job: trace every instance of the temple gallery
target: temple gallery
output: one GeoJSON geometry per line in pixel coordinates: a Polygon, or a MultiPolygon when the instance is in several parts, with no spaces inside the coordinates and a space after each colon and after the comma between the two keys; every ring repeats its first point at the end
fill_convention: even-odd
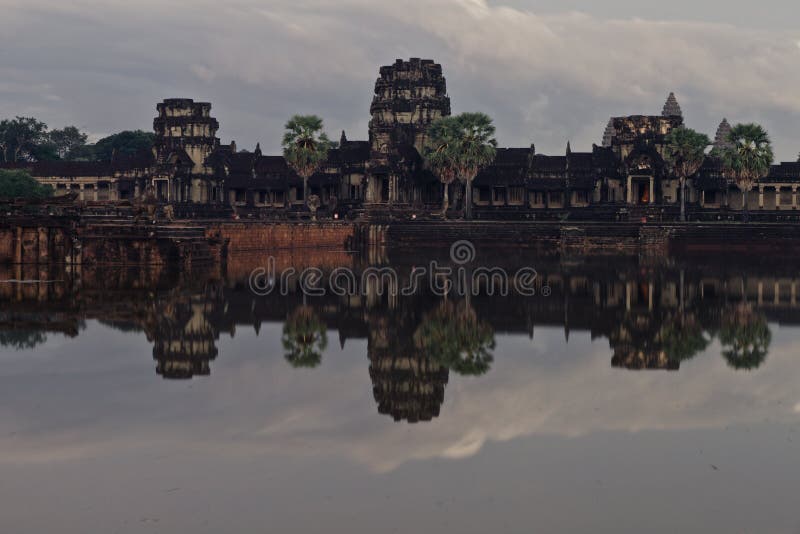
{"type": "MultiPolygon", "coordinates": [[[[306,197],[318,196],[320,216],[356,216],[372,213],[388,213],[416,218],[419,214],[432,213],[442,205],[443,185],[423,158],[431,123],[452,113],[442,66],[428,59],[410,58],[380,68],[371,105],[367,140],[350,140],[344,132],[315,173],[308,179],[306,192],[302,180],[281,155],[264,155],[258,145],[252,151],[239,149],[234,141],[224,145],[216,135],[220,124],[211,114],[211,104],[186,98],[167,99],[157,105],[154,145],[133,155],[114,155],[109,161],[63,161],[14,163],[5,167],[26,168],[37,181],[51,186],[57,195],[71,194],[87,202],[135,201],[148,195],[164,203],[196,206],[208,213],[232,213],[262,218],[302,211],[306,197]]],[[[471,184],[473,209],[477,219],[580,219],[619,220],[624,217],[658,214],[661,220],[677,219],[681,197],[679,181],[665,160],[665,141],[670,132],[684,124],[683,112],[674,94],[670,94],[660,113],[611,118],[599,142],[585,152],[573,151],[569,144],[561,155],[538,154],[535,146],[498,148],[493,162],[481,170],[471,184]]],[[[693,218],[708,218],[745,209],[785,220],[798,208],[800,161],[775,164],[749,191],[743,191],[727,176],[721,159],[710,154],[697,172],[685,182],[685,207],[693,218]]],[[[724,150],[732,125],[722,119],[714,140],[714,148],[724,150]]],[[[454,190],[454,208],[462,209],[466,198],[454,190]]]]}

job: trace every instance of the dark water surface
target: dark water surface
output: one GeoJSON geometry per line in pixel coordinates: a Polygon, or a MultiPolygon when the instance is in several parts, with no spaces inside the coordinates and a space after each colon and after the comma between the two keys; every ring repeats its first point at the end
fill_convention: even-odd
{"type": "MultiPolygon", "coordinates": [[[[800,532],[800,278],[797,267],[778,259],[763,261],[617,258],[585,259],[518,257],[510,252],[480,252],[468,271],[491,262],[513,272],[524,265],[536,268],[536,295],[486,295],[485,281],[472,282],[478,295],[441,297],[425,285],[412,295],[388,295],[392,280],[372,281],[354,295],[304,296],[296,284],[260,297],[249,289],[252,268],[268,264],[265,257],[231,258],[223,268],[186,271],[90,269],[71,271],[0,268],[0,359],[0,532],[444,532],[800,532]],[[16,284],[17,279],[49,281],[16,284]]],[[[360,278],[369,265],[392,266],[402,284],[416,266],[429,265],[430,255],[354,255],[320,251],[276,256],[276,273],[317,265],[326,276],[336,267],[349,267],[360,278]]]]}

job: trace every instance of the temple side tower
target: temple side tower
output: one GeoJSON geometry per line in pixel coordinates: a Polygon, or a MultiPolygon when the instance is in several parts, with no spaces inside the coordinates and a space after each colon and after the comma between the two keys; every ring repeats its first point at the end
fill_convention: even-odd
{"type": "Polygon", "coordinates": [[[375,84],[374,95],[370,109],[371,117],[369,125],[370,159],[368,166],[367,202],[375,204],[407,204],[414,201],[414,192],[409,179],[411,175],[421,167],[421,157],[427,138],[427,130],[431,123],[438,118],[450,115],[450,100],[446,92],[446,84],[440,65],[428,59],[411,58],[408,62],[398,59],[393,65],[380,67],[380,75],[375,84]]]}
{"type": "Polygon", "coordinates": [[[213,177],[213,169],[205,165],[206,158],[221,144],[216,136],[219,126],[218,121],[210,115],[211,104],[206,102],[196,102],[187,98],[174,98],[165,100],[157,105],[158,116],[152,121],[155,134],[154,148],[159,170],[153,178],[159,197],[163,197],[161,184],[177,166],[182,179],[168,180],[169,200],[201,202],[221,201],[221,184],[217,184],[213,177]]]}
{"type": "Polygon", "coordinates": [[[713,147],[715,150],[720,151],[732,146],[729,137],[732,131],[732,127],[725,117],[720,124],[717,130],[713,147]]]}

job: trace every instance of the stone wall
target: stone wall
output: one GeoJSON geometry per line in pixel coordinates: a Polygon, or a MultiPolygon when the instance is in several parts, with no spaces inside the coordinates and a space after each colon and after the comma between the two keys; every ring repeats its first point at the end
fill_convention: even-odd
{"type": "Polygon", "coordinates": [[[16,221],[9,220],[0,226],[0,262],[7,263],[46,263],[50,262],[61,263],[70,261],[73,252],[72,241],[68,238],[72,228],[61,220],[39,221],[28,219],[24,219],[16,221]]]}
{"type": "Polygon", "coordinates": [[[311,248],[349,249],[354,247],[355,224],[346,222],[302,223],[234,222],[212,223],[206,227],[206,236],[220,238],[224,244],[228,253],[249,252],[256,252],[270,250],[311,248]]]}

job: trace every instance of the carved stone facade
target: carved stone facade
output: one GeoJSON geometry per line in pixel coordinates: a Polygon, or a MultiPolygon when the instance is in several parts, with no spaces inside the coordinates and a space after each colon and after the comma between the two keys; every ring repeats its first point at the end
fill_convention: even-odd
{"type": "MultiPolygon", "coordinates": [[[[329,152],[328,160],[309,180],[310,191],[302,191],[302,181],[280,155],[263,155],[259,146],[252,151],[238,151],[234,142],[224,146],[216,136],[220,124],[211,115],[211,104],[184,99],[168,99],[159,104],[154,124],[156,139],[153,149],[131,157],[116,157],[108,162],[49,162],[24,164],[39,181],[53,186],[58,194],[76,192],[82,200],[101,202],[140,198],[151,192],[159,201],[209,208],[211,213],[225,207],[253,217],[304,213],[304,198],[313,193],[321,198],[321,217],[368,214],[404,218],[428,214],[441,207],[442,184],[426,168],[422,156],[431,122],[452,112],[441,65],[431,60],[414,58],[381,67],[370,109],[368,140],[352,141],[342,131],[339,146],[329,152]]],[[[663,158],[665,137],[673,129],[683,125],[683,113],[675,95],[671,92],[660,114],[611,117],[600,143],[587,152],[574,152],[568,144],[564,155],[541,155],[534,146],[498,149],[494,163],[482,171],[473,182],[474,213],[478,219],[634,219],[656,216],[663,220],[677,219],[681,199],[677,178],[671,175],[663,158]]],[[[710,155],[698,174],[687,182],[686,199],[690,214],[701,218],[704,211],[719,215],[742,209],[742,193],[724,174],[721,161],[710,155]]],[[[800,162],[777,164],[746,198],[748,209],[782,215],[777,212],[797,211],[800,182],[800,162]]],[[[715,148],[724,147],[731,125],[724,119],[717,132],[715,148]]],[[[455,194],[450,208],[463,212],[464,195],[455,194]]],[[[464,187],[454,183],[456,193],[464,187]]]]}
{"type": "Polygon", "coordinates": [[[431,183],[431,176],[426,174],[421,156],[427,141],[427,129],[436,119],[450,115],[450,100],[446,92],[446,82],[440,65],[428,60],[413,58],[409,61],[397,60],[393,65],[381,67],[380,75],[375,84],[375,93],[370,109],[371,117],[369,128],[370,159],[367,165],[367,189],[366,200],[367,204],[410,205],[421,202],[424,192],[422,188],[414,187],[415,183],[431,183]]]}

